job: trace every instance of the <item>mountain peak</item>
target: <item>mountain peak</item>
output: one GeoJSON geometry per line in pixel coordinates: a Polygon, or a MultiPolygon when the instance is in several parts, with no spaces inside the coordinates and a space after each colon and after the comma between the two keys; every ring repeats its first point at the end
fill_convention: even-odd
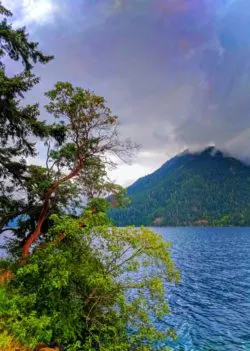
{"type": "Polygon", "coordinates": [[[219,150],[214,146],[209,146],[201,150],[194,152],[186,150],[169,160],[153,173],[139,179],[127,189],[128,196],[131,198],[131,203],[127,209],[117,209],[111,211],[111,216],[117,225],[127,225],[131,224],[138,225],[205,225],[206,223],[210,225],[250,225],[250,167],[244,164],[237,159],[230,156],[219,150]]]}

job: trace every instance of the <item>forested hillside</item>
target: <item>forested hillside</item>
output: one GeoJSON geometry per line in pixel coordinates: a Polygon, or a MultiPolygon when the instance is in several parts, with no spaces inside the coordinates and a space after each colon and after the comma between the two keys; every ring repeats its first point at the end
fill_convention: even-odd
{"type": "Polygon", "coordinates": [[[174,157],[153,173],[138,180],[127,189],[127,193],[131,200],[131,204],[127,208],[121,209],[112,209],[111,214],[113,220],[116,224],[121,226],[130,224],[139,225],[167,225],[171,226],[206,225],[250,225],[250,167],[235,158],[227,156],[213,147],[209,147],[199,153],[191,153],[187,152],[174,157]]]}

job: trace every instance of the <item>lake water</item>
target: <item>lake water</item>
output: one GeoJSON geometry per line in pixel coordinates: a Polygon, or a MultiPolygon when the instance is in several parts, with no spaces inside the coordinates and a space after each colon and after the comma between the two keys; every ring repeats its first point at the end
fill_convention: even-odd
{"type": "Polygon", "coordinates": [[[152,228],[157,232],[162,234],[165,239],[172,242],[172,256],[181,273],[182,278],[180,284],[169,291],[168,296],[172,312],[166,319],[166,323],[172,326],[178,333],[178,342],[172,345],[175,350],[198,351],[237,351],[250,350],[250,228],[152,228]]]}

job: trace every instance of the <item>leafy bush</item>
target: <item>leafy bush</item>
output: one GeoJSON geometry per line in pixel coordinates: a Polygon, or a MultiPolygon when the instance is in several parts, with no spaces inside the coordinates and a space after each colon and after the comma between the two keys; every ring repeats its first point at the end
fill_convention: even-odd
{"type": "Polygon", "coordinates": [[[163,317],[169,310],[165,297],[165,290],[166,282],[176,282],[178,278],[178,273],[170,258],[169,243],[165,242],[148,228],[121,228],[102,226],[97,227],[87,226],[81,229],[81,219],[73,219],[69,217],[60,218],[53,215],[54,225],[49,232],[50,237],[56,237],[64,232],[65,239],[58,244],[52,241],[46,248],[35,250],[25,265],[13,267],[15,277],[0,289],[1,327],[19,343],[32,348],[42,343],[49,344],[53,342],[67,346],[67,350],[122,350],[151,350],[154,344],[165,340],[172,331],[168,330],[163,332],[158,330],[155,322],[163,317]]]}

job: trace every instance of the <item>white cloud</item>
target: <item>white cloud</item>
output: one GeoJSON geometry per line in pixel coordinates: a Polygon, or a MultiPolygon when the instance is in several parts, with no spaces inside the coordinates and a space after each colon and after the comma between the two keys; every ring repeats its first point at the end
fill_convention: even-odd
{"type": "Polygon", "coordinates": [[[147,174],[152,173],[154,169],[151,167],[144,167],[139,164],[127,165],[129,164],[120,164],[118,168],[110,172],[109,171],[109,175],[114,182],[119,184],[125,187],[129,186],[131,184],[139,178],[144,176],[147,174]]]}
{"type": "Polygon", "coordinates": [[[52,22],[56,13],[58,12],[59,8],[55,1],[51,0],[3,0],[3,5],[10,9],[14,14],[14,26],[21,26],[30,24],[41,25],[46,24],[44,23],[52,22]]]}

